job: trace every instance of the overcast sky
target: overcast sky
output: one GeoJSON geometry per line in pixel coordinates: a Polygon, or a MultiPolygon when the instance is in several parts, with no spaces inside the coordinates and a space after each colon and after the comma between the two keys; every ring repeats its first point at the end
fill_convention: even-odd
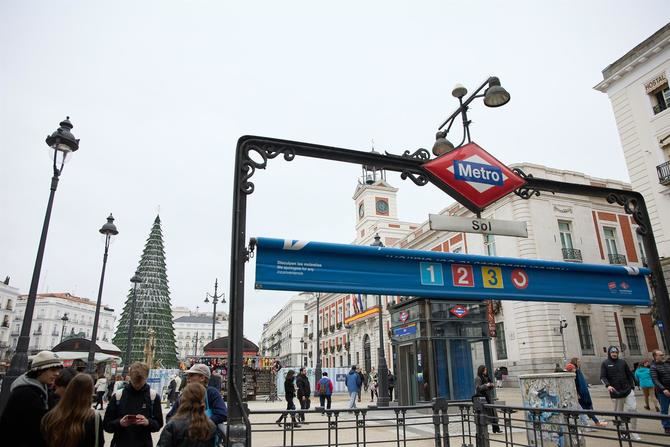
{"type": "MultiPolygon", "coordinates": [[[[81,147],[65,168],[55,200],[39,290],[96,298],[104,245],[98,230],[112,211],[120,232],[110,250],[103,301],[120,311],[155,215],[161,209],[172,305],[199,306],[217,277],[228,295],[233,156],[237,138],[248,133],[369,151],[372,138],[378,151],[394,152],[432,147],[437,126],[454,110],[456,103],[449,93],[457,81],[472,90],[490,75],[498,75],[513,99],[504,108],[488,109],[479,101],[470,110],[472,138],[505,163],[531,162],[627,181],[628,177],[609,99],[591,88],[602,79],[600,71],[665,24],[670,14],[668,1],[479,2],[475,1],[236,2],[208,1],[1,1],[0,5],[0,269],[23,294],[28,291],[48,195],[51,172],[50,153],[43,140],[69,114],[81,147]]],[[[353,241],[356,209],[351,199],[360,170],[355,166],[301,159],[288,163],[279,158],[253,177],[257,190],[249,199],[247,235],[341,242],[353,241]]],[[[420,223],[453,201],[433,186],[418,187],[390,173],[388,181],[399,188],[399,218],[420,223]]],[[[287,293],[253,291],[253,263],[248,265],[245,335],[257,342],[263,323],[283,305],[287,293]]]]}

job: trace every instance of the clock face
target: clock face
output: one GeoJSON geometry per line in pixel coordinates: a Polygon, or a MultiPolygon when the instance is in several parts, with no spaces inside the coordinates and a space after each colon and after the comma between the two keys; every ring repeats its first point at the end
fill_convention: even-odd
{"type": "Polygon", "coordinates": [[[376,203],[376,209],[377,213],[382,214],[388,214],[389,209],[388,202],[384,200],[377,200],[376,203]]]}
{"type": "Polygon", "coordinates": [[[362,203],[360,203],[358,210],[359,218],[362,218],[364,215],[364,204],[362,203]]]}

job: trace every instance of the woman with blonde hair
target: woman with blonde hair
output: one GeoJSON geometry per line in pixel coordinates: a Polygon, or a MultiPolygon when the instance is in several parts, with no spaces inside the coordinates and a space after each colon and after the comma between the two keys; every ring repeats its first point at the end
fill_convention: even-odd
{"type": "Polygon", "coordinates": [[[92,378],[87,374],[77,374],[71,380],[58,404],[43,417],[41,424],[42,435],[47,446],[62,447],[101,447],[105,444],[101,418],[91,407],[91,397],[93,393],[94,386],[92,378]]]}
{"type": "Polygon", "coordinates": [[[216,426],[206,414],[206,404],[205,400],[206,390],[204,386],[198,383],[189,383],[184,389],[180,397],[180,403],[177,412],[163,429],[157,447],[210,447],[215,445],[216,426]]]}

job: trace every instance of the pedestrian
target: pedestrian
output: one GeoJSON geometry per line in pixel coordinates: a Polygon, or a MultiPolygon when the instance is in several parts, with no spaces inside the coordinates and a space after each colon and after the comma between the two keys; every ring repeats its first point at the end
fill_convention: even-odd
{"type": "Polygon", "coordinates": [[[213,421],[206,414],[206,407],[205,398],[207,390],[202,384],[193,382],[186,385],[180,397],[180,406],[176,413],[165,426],[160,436],[157,447],[198,447],[215,446],[217,428],[213,421]]]}
{"type": "MultiPolygon", "coordinates": [[[[656,396],[660,404],[660,411],[662,415],[668,415],[670,406],[670,361],[662,350],[657,349],[652,352],[653,360],[650,370],[652,380],[656,388],[656,396]]],[[[666,434],[670,434],[670,419],[662,419],[662,425],[666,434]]]]}
{"type": "Polygon", "coordinates": [[[171,378],[171,379],[168,386],[167,395],[168,401],[168,405],[171,406],[173,405],[177,397],[177,388],[176,375],[171,378]]]}
{"type": "Polygon", "coordinates": [[[114,391],[115,383],[115,377],[111,376],[108,381],[107,386],[106,395],[106,399],[108,402],[110,398],[114,391]]]}
{"type": "Polygon", "coordinates": [[[107,389],[107,378],[103,375],[96,380],[95,386],[96,402],[94,408],[97,409],[99,404],[101,410],[105,408],[103,404],[104,400],[104,395],[107,389]]]}
{"type": "Polygon", "coordinates": [[[393,392],[395,385],[395,377],[393,373],[389,370],[388,381],[389,397],[389,401],[393,402],[393,392]]]}
{"type": "Polygon", "coordinates": [[[117,447],[144,447],[153,445],[151,433],[158,432],[163,425],[163,417],[160,397],[156,391],[151,389],[147,383],[149,368],[145,363],[136,362],[131,365],[129,371],[129,384],[112,395],[103,419],[103,429],[109,433],[113,433],[112,446],[117,447]]]}
{"type": "MultiPolygon", "coordinates": [[[[124,380],[122,376],[119,374],[117,374],[115,379],[114,384],[112,391],[112,394],[119,390],[124,388],[127,384],[128,383],[128,379],[124,380]]],[[[111,395],[110,398],[111,400],[111,395]]]]}
{"type": "Polygon", "coordinates": [[[660,411],[659,405],[654,392],[654,384],[651,377],[650,363],[651,365],[650,359],[644,359],[634,371],[634,376],[640,388],[643,392],[645,403],[644,407],[646,410],[650,410],[650,400],[654,405],[656,413],[660,411]]]}
{"type": "Polygon", "coordinates": [[[75,375],[79,373],[73,368],[63,368],[54,382],[53,388],[50,390],[48,399],[49,403],[49,409],[53,409],[57,404],[59,400],[63,397],[65,390],[69,383],[75,375]]]}
{"type": "Polygon", "coordinates": [[[353,365],[346,378],[346,385],[350,396],[349,407],[347,407],[351,409],[356,408],[356,399],[360,394],[363,381],[360,374],[357,371],[356,365],[353,365]]]}
{"type": "MultiPolygon", "coordinates": [[[[308,410],[310,407],[310,401],[311,389],[309,381],[306,372],[306,368],[300,368],[298,376],[296,380],[297,391],[297,395],[301,410],[308,410]]],[[[298,416],[299,420],[303,423],[305,423],[305,413],[299,413],[298,416]]]]}
{"type": "Polygon", "coordinates": [[[369,385],[369,389],[371,394],[371,398],[370,402],[374,402],[375,396],[378,398],[378,382],[376,378],[376,376],[370,378],[371,381],[369,385]]]}
{"type": "MultiPolygon", "coordinates": [[[[62,361],[51,351],[42,351],[34,356],[29,370],[17,378],[10,387],[10,394],[0,421],[0,433],[4,445],[15,447],[39,447],[45,445],[41,435],[40,428],[41,420],[48,410],[48,387],[53,384],[63,366],[62,361]]],[[[90,393],[88,397],[90,407],[90,393]]]]}
{"type": "MultiPolygon", "coordinates": [[[[633,389],[635,386],[635,379],[627,363],[623,359],[619,358],[619,349],[615,346],[610,346],[608,350],[608,357],[602,363],[600,377],[602,383],[606,386],[614,405],[614,412],[636,412],[636,404],[635,395],[633,389]]],[[[641,440],[639,434],[635,433],[637,422],[636,418],[630,418],[631,436],[632,440],[641,440]]]]}
{"type": "Polygon", "coordinates": [[[319,395],[320,401],[320,406],[323,407],[325,402],[327,411],[331,408],[331,399],[333,390],[333,386],[332,381],[328,377],[328,373],[323,371],[322,378],[316,384],[315,389],[315,393],[319,395]]]}
{"type": "Polygon", "coordinates": [[[500,368],[496,368],[494,371],[494,377],[496,380],[496,388],[501,388],[502,386],[502,371],[500,368]]]}
{"type": "Polygon", "coordinates": [[[104,446],[104,433],[100,414],[96,413],[90,406],[90,398],[94,390],[93,380],[89,374],[78,374],[73,377],[55,408],[46,413],[41,422],[41,433],[47,447],[83,447],[104,446]]]}
{"type": "MultiPolygon", "coordinates": [[[[576,375],[575,380],[575,384],[578,396],[578,402],[583,410],[593,410],[593,403],[585,376],[581,370],[581,360],[574,356],[566,366],[566,371],[571,372],[575,372],[576,375]]],[[[604,421],[600,421],[595,414],[590,414],[589,417],[597,427],[606,427],[608,423],[604,421]]]]}
{"type": "MultiPolygon", "coordinates": [[[[293,401],[296,395],[296,392],[294,384],[294,374],[295,374],[293,370],[289,370],[286,376],[284,384],[285,398],[287,403],[286,412],[283,412],[279,418],[276,422],[281,428],[283,422],[287,419],[288,412],[296,409],[295,405],[293,401]]],[[[296,421],[295,413],[291,412],[291,417],[294,427],[301,427],[296,421]]]]}
{"type": "Polygon", "coordinates": [[[361,381],[361,385],[358,390],[357,397],[359,404],[361,401],[361,397],[362,391],[367,392],[369,384],[367,371],[363,370],[359,370],[358,375],[361,381]]]}
{"type": "MultiPolygon", "coordinates": [[[[477,374],[475,378],[475,388],[476,396],[485,397],[487,404],[492,404],[493,401],[492,396],[494,385],[488,374],[488,368],[484,365],[480,365],[477,370],[477,374]]],[[[493,433],[501,433],[501,430],[498,424],[498,418],[495,409],[486,408],[485,412],[487,415],[488,419],[492,425],[493,433]]]]}

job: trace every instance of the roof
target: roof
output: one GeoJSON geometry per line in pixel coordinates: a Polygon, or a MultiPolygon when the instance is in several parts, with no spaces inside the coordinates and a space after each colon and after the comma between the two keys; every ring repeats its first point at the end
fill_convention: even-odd
{"type": "MultiPolygon", "coordinates": [[[[197,315],[199,316],[183,316],[178,318],[174,320],[174,323],[201,323],[212,324],[212,316],[201,315],[203,316],[197,315]]],[[[219,320],[216,320],[216,324],[221,324],[219,320]]]]}
{"type": "Polygon", "coordinates": [[[642,42],[637,45],[613,63],[608,65],[602,72],[604,80],[609,77],[621,68],[633,61],[638,56],[645,52],[657,43],[661,41],[666,37],[670,36],[670,23],[668,23],[642,42]]]}
{"type": "MultiPolygon", "coordinates": [[[[83,338],[72,338],[63,341],[52,348],[52,352],[88,352],[90,344],[90,340],[83,338]]],[[[111,355],[117,355],[121,353],[121,349],[111,343],[102,341],[97,341],[95,352],[103,353],[111,355]]]]}
{"type": "MultiPolygon", "coordinates": [[[[205,352],[210,351],[228,351],[229,347],[229,337],[221,337],[212,341],[203,347],[205,352]]],[[[254,352],[258,352],[259,348],[256,344],[245,338],[243,340],[243,351],[248,352],[252,351],[254,352]]]]}
{"type": "MultiPolygon", "coordinates": [[[[94,306],[96,306],[96,302],[86,298],[73,295],[68,292],[61,292],[57,293],[38,293],[35,298],[39,299],[56,298],[78,303],[94,306]]],[[[113,311],[115,310],[107,305],[103,304],[102,306],[107,310],[113,311]]],[[[28,295],[19,295],[18,298],[23,300],[27,299],[28,295]]]]}

